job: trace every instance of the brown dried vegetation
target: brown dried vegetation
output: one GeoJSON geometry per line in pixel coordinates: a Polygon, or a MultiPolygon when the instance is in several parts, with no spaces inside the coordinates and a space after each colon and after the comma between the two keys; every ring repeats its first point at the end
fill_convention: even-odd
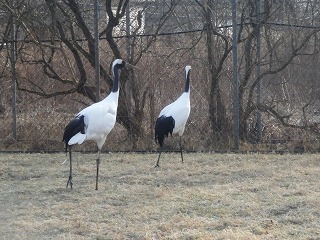
{"type": "Polygon", "coordinates": [[[320,202],[319,193],[319,155],[274,155],[252,154],[248,155],[220,154],[186,154],[185,163],[181,164],[179,154],[163,154],[159,168],[154,168],[157,154],[102,154],[100,186],[98,191],[94,191],[95,173],[95,161],[96,155],[75,153],[74,158],[78,164],[74,170],[74,189],[65,189],[68,173],[68,163],[62,164],[66,157],[62,154],[0,154],[0,161],[0,230],[2,239],[160,239],[316,239],[320,238],[319,223],[320,202]]]}

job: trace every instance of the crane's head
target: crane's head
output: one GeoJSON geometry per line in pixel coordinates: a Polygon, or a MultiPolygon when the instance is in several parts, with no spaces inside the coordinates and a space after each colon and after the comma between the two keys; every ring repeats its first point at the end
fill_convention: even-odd
{"type": "Polygon", "coordinates": [[[122,68],[125,67],[126,64],[124,60],[120,59],[115,59],[117,60],[114,60],[112,67],[113,74],[115,74],[115,69],[117,69],[117,70],[122,68]]]}
{"type": "Polygon", "coordinates": [[[189,73],[191,69],[191,66],[189,65],[188,64],[185,68],[186,78],[187,78],[189,73]]]}

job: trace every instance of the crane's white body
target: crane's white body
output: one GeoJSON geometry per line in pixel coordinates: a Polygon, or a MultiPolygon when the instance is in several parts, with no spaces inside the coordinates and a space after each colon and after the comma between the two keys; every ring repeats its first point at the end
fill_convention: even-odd
{"type": "Polygon", "coordinates": [[[190,91],[188,92],[184,92],[178,99],[161,110],[159,117],[164,116],[168,117],[172,116],[175,121],[175,126],[173,130],[173,134],[178,133],[180,137],[181,136],[183,135],[185,128],[186,123],[190,114],[190,91]]]}
{"type": "Polygon", "coordinates": [[[181,139],[185,129],[185,126],[190,114],[190,74],[191,66],[187,65],[185,68],[186,78],[185,90],[182,94],[177,100],[163,108],[160,113],[156,122],[155,129],[155,141],[160,144],[160,149],[157,164],[156,162],[156,167],[159,167],[159,162],[164,142],[165,137],[168,137],[168,133],[173,134],[177,133],[180,137],[180,150],[182,162],[183,162],[182,145],[182,141],[181,139]]]}
{"type": "Polygon", "coordinates": [[[80,144],[87,140],[93,140],[97,143],[98,151],[97,165],[96,184],[96,190],[98,190],[98,178],[100,158],[100,153],[107,136],[113,128],[116,122],[117,109],[118,105],[119,89],[119,69],[125,67],[125,62],[120,59],[116,59],[113,63],[112,69],[114,77],[114,81],[112,91],[106,98],[99,102],[93,104],[87,107],[78,113],[69,123],[65,128],[63,139],[66,145],[66,152],[69,147],[70,169],[70,173],[69,178],[67,183],[72,189],[72,155],[71,146],[75,144],[80,144]]]}
{"type": "Polygon", "coordinates": [[[95,103],[79,112],[76,116],[83,115],[84,117],[85,129],[85,133],[83,134],[80,132],[71,138],[68,143],[69,145],[78,144],[82,144],[86,140],[95,140],[100,150],[105,141],[107,136],[113,128],[116,122],[116,118],[118,102],[119,91],[116,92],[112,92],[103,100],[99,102],[95,103]]]}

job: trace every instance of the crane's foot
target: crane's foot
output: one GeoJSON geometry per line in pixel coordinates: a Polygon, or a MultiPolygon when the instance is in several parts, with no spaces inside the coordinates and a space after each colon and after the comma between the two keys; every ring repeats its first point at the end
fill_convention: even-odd
{"type": "Polygon", "coordinates": [[[66,188],[69,186],[70,183],[71,190],[73,185],[72,178],[72,176],[70,175],[68,180],[66,188]]]}
{"type": "Polygon", "coordinates": [[[156,164],[155,168],[159,168],[160,167],[159,164],[156,164]]]}

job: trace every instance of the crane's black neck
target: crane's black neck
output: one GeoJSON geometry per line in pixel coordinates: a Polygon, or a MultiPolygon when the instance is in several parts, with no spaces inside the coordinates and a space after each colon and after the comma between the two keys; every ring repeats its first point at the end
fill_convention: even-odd
{"type": "Polygon", "coordinates": [[[113,85],[112,92],[117,92],[119,88],[119,71],[120,67],[117,65],[115,65],[113,70],[114,76],[114,81],[113,85]]]}
{"type": "Polygon", "coordinates": [[[188,71],[186,77],[185,92],[189,92],[190,88],[190,71],[188,71]]]}

